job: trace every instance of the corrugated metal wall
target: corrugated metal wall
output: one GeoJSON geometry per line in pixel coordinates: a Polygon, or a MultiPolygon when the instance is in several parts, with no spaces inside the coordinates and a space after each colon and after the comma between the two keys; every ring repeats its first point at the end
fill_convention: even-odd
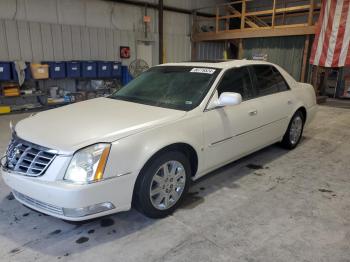
{"type": "Polygon", "coordinates": [[[212,42],[208,41],[210,42],[199,42],[197,45],[197,56],[198,60],[208,60],[223,59],[224,57],[225,46],[225,42],[219,41],[212,42]]]}
{"type": "Polygon", "coordinates": [[[244,53],[244,58],[251,59],[256,54],[267,54],[268,61],[278,64],[291,74],[294,78],[298,80],[300,79],[302,63],[304,45],[305,41],[305,36],[290,36],[286,37],[276,37],[260,38],[244,39],[243,43],[244,53]]]}
{"type": "MultiPolygon", "coordinates": [[[[136,50],[137,40],[142,38],[144,8],[107,1],[95,0],[0,0],[0,60],[11,60],[20,59],[30,61],[53,60],[88,59],[114,60],[119,58],[119,45],[126,45],[131,47],[131,59],[124,60],[123,63],[127,64],[136,58],[136,50]]],[[[191,16],[172,12],[164,12],[164,29],[165,57],[167,62],[185,61],[191,59],[191,44],[190,40],[191,16]]],[[[224,0],[181,0],[177,1],[167,0],[163,2],[166,5],[189,9],[197,8],[203,6],[214,5],[218,2],[224,2],[224,0]]],[[[153,64],[158,62],[158,26],[157,11],[149,8],[148,13],[151,17],[151,23],[149,27],[150,33],[153,38],[153,64]]],[[[142,0],[157,4],[159,0],[142,0]]]]}
{"type": "MultiPolygon", "coordinates": [[[[27,61],[74,60],[119,60],[119,45],[130,45],[133,51],[135,50],[136,38],[134,31],[123,30],[119,30],[108,28],[101,28],[73,25],[65,25],[35,22],[8,20],[0,19],[0,60],[23,60],[27,61]]],[[[131,60],[135,59],[135,52],[131,52],[131,60]]]]}
{"type": "Polygon", "coordinates": [[[169,12],[164,12],[164,40],[165,62],[180,62],[185,61],[190,59],[191,55],[191,42],[190,38],[191,30],[191,16],[186,14],[177,13],[169,12]]]}
{"type": "MultiPolygon", "coordinates": [[[[136,58],[136,50],[137,40],[142,38],[144,8],[98,0],[28,0],[2,0],[0,4],[0,60],[22,60],[31,61],[54,60],[69,60],[73,59],[88,60],[119,60],[119,46],[124,45],[131,47],[131,59],[125,59],[122,63],[127,64],[136,58]]],[[[149,29],[149,34],[153,40],[153,61],[158,62],[157,14],[155,9],[149,9],[148,14],[152,17],[149,29]]]]}

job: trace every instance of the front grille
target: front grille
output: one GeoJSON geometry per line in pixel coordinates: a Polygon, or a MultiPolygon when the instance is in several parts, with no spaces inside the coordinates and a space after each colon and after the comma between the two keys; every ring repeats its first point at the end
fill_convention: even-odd
{"type": "Polygon", "coordinates": [[[64,215],[63,210],[63,208],[46,203],[32,198],[16,191],[13,191],[14,196],[19,200],[30,206],[37,208],[40,210],[47,211],[47,212],[56,214],[60,215],[64,215]]]}
{"type": "Polygon", "coordinates": [[[42,175],[54,159],[57,154],[53,153],[48,149],[31,143],[18,138],[13,138],[10,144],[6,153],[6,161],[5,166],[8,170],[25,175],[34,177],[42,175]]]}

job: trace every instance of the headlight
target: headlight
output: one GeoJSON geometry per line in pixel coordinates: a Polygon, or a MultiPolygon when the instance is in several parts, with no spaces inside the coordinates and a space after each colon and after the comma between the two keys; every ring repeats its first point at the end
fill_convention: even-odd
{"type": "Polygon", "coordinates": [[[63,180],[66,180],[75,183],[86,183],[95,182],[101,180],[103,177],[104,170],[110,150],[110,144],[106,144],[100,143],[82,149],[76,152],[73,157],[69,165],[63,180]]]}

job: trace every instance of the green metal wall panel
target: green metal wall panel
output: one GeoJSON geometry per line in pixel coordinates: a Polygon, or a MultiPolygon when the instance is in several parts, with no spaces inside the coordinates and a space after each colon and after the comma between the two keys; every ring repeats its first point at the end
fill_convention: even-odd
{"type": "Polygon", "coordinates": [[[243,44],[244,54],[243,52],[243,57],[248,59],[252,59],[254,55],[260,54],[267,55],[267,61],[277,64],[284,68],[288,72],[297,80],[300,81],[302,62],[304,45],[305,41],[305,36],[289,36],[287,37],[278,37],[258,38],[244,39],[243,44]]]}

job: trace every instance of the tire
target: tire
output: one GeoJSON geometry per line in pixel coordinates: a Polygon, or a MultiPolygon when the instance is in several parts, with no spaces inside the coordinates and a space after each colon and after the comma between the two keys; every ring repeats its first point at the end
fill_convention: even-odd
{"type": "Polygon", "coordinates": [[[187,157],[182,153],[175,151],[169,151],[156,157],[141,170],[135,186],[134,201],[134,205],[136,209],[148,217],[153,218],[163,218],[173,213],[182,202],[188,190],[190,181],[191,173],[190,163],[187,157]]]}
{"type": "Polygon", "coordinates": [[[304,116],[301,111],[297,111],[293,116],[289,124],[286,132],[281,143],[282,147],[286,148],[287,149],[294,149],[299,143],[302,137],[304,126],[305,121],[304,116]]]}

